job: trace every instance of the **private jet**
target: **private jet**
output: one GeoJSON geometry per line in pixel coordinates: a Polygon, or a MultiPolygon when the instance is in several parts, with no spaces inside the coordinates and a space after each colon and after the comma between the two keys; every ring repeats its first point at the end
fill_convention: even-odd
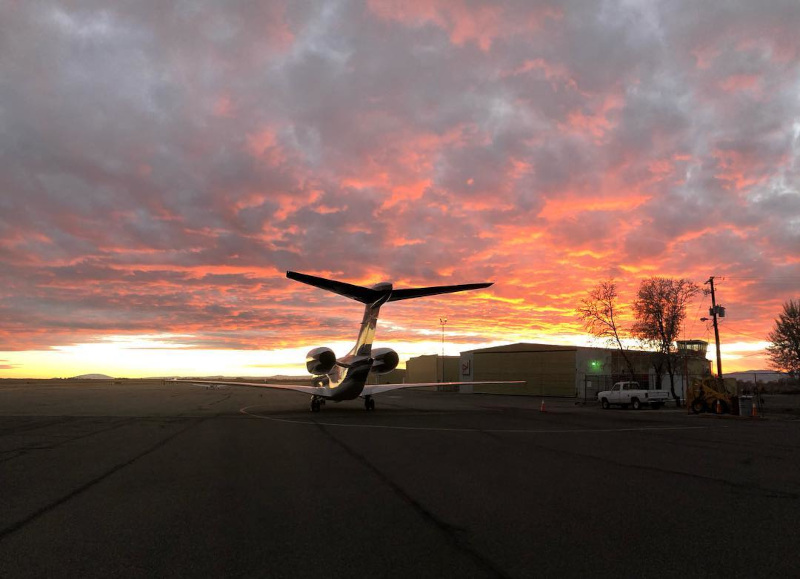
{"type": "MultiPolygon", "coordinates": [[[[357,301],[365,305],[363,317],[355,345],[345,356],[338,358],[330,348],[318,347],[309,351],[306,357],[306,366],[309,373],[313,375],[312,385],[272,384],[260,383],[189,380],[176,381],[219,385],[244,386],[290,390],[311,395],[310,410],[318,413],[326,401],[336,402],[363,398],[366,410],[371,411],[375,409],[374,395],[397,389],[430,386],[477,384],[482,382],[447,382],[383,384],[367,384],[370,374],[386,374],[395,369],[399,362],[399,355],[390,348],[372,348],[380,310],[383,305],[389,302],[491,287],[492,283],[484,283],[395,289],[391,283],[385,282],[365,287],[287,270],[286,277],[357,301]]],[[[515,381],[492,382],[492,384],[520,384],[515,381]]]]}

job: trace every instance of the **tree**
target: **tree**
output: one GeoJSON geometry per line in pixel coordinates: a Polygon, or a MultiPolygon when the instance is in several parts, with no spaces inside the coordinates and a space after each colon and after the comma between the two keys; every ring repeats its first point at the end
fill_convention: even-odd
{"type": "Polygon", "coordinates": [[[656,277],[652,277],[641,282],[633,307],[636,320],[632,328],[632,333],[641,340],[651,345],[657,352],[654,365],[658,374],[660,365],[665,363],[670,380],[670,390],[674,399],[679,399],[675,392],[674,379],[676,368],[676,350],[673,346],[679,335],[681,326],[686,316],[686,305],[699,291],[699,286],[690,280],[656,277]]]}
{"type": "Polygon", "coordinates": [[[635,380],[635,372],[634,367],[621,340],[621,335],[623,331],[618,318],[618,312],[616,283],[612,278],[600,282],[588,293],[588,297],[581,300],[581,306],[577,310],[578,315],[587,331],[595,337],[604,339],[618,348],[624,360],[630,374],[631,380],[635,380]]]}
{"type": "Polygon", "coordinates": [[[790,300],[783,304],[783,311],[775,321],[775,329],[767,335],[771,345],[767,347],[768,356],[770,360],[770,365],[776,369],[787,372],[793,378],[800,378],[800,300],[790,300]]]}

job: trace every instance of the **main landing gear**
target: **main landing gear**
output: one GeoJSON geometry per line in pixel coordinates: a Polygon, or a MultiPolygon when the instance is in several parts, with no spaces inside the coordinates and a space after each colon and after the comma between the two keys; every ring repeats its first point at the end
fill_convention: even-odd
{"type": "Polygon", "coordinates": [[[319,396],[313,395],[310,404],[310,408],[312,412],[320,412],[321,406],[325,404],[325,399],[319,396]]]}
{"type": "MultiPolygon", "coordinates": [[[[310,410],[313,412],[320,412],[321,406],[325,405],[326,399],[320,396],[313,395],[311,399],[310,406],[310,410]]],[[[364,397],[365,410],[369,411],[373,411],[375,408],[375,402],[370,395],[364,397]]]]}

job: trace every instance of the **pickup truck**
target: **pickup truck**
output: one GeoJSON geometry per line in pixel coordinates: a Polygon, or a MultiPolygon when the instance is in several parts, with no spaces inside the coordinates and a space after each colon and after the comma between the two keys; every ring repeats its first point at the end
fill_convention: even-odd
{"type": "Polygon", "coordinates": [[[612,405],[618,405],[626,409],[629,405],[634,409],[639,409],[644,404],[649,404],[653,409],[658,408],[669,400],[669,392],[662,390],[652,390],[642,389],[638,382],[619,382],[614,384],[611,390],[602,391],[598,393],[597,398],[603,409],[607,409],[612,405]]]}

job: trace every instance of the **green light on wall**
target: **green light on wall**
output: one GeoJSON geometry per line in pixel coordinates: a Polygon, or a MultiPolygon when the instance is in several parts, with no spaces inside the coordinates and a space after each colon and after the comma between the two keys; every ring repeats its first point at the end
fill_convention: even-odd
{"type": "Polygon", "coordinates": [[[602,365],[601,361],[597,360],[591,360],[589,363],[590,369],[594,370],[598,370],[600,369],[602,365]]]}

